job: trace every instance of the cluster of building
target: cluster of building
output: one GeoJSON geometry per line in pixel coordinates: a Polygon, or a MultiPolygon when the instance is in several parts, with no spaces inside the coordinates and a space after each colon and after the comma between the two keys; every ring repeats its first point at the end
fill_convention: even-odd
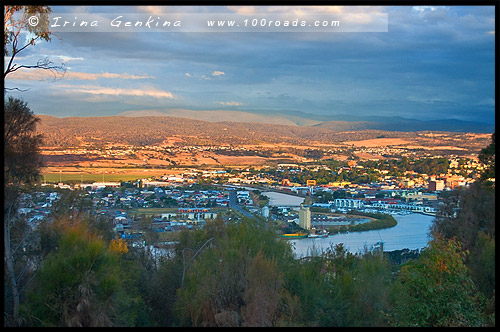
{"type": "Polygon", "coordinates": [[[218,190],[201,190],[179,189],[179,187],[149,187],[141,190],[130,188],[124,190],[109,188],[105,186],[94,189],[89,189],[84,192],[91,197],[94,208],[129,208],[174,207],[191,207],[195,206],[202,207],[227,207],[229,203],[229,196],[226,191],[218,190]]]}
{"type": "Polygon", "coordinates": [[[463,176],[453,175],[443,175],[437,177],[432,175],[426,179],[421,177],[412,179],[404,177],[398,178],[387,176],[381,181],[364,184],[358,184],[347,181],[331,182],[325,185],[316,185],[316,180],[307,180],[306,184],[292,183],[287,179],[283,179],[280,186],[274,186],[282,190],[305,195],[309,195],[313,194],[317,191],[325,188],[330,189],[349,189],[354,192],[357,190],[402,190],[400,189],[423,190],[437,192],[445,190],[452,190],[458,187],[466,187],[477,180],[469,178],[465,179],[463,176]]]}
{"type": "MultiPolygon", "coordinates": [[[[169,208],[173,210],[154,216],[152,228],[161,231],[200,227],[208,220],[216,218],[219,213],[217,209],[239,206],[246,206],[245,211],[261,215],[266,219],[275,218],[269,205],[261,208],[256,207],[247,187],[313,197],[320,192],[329,193],[336,197],[332,200],[312,203],[310,207],[318,207],[327,209],[332,212],[345,212],[352,210],[371,212],[379,211],[404,214],[414,212],[433,214],[438,210],[440,192],[471,184],[475,180],[474,176],[466,177],[455,174],[452,170],[459,167],[459,161],[451,159],[449,173],[435,176],[406,171],[402,177],[387,176],[388,171],[380,171],[380,179],[371,183],[358,184],[347,181],[331,182],[325,185],[318,185],[315,179],[308,179],[303,183],[294,183],[280,176],[280,172],[266,172],[265,168],[260,172],[244,167],[229,170],[221,169],[204,170],[192,168],[186,169],[179,169],[178,173],[155,178],[138,180],[133,183],[107,182],[81,183],[73,187],[61,182],[55,186],[62,189],[79,188],[97,212],[110,217],[116,230],[121,232],[134,226],[134,217],[130,216],[127,211],[137,208],[169,208]],[[229,190],[191,190],[192,184],[208,181],[215,184],[239,187],[235,192],[236,199],[231,200],[229,190]]],[[[61,197],[59,193],[49,191],[24,195],[19,212],[25,215],[32,225],[48,217],[53,202],[61,197]]],[[[297,204],[295,216],[285,216],[284,221],[295,221],[306,230],[319,226],[350,224],[352,220],[311,213],[310,209],[302,206],[299,210],[297,204]]],[[[339,169],[331,170],[324,165],[280,164],[277,170],[287,170],[287,174],[297,174],[306,170],[310,175],[319,170],[325,170],[335,172],[349,172],[355,169],[361,173],[363,167],[352,161],[339,169]]],[[[468,161],[468,175],[480,166],[468,161]]]]}
{"type": "Polygon", "coordinates": [[[246,190],[236,191],[236,195],[238,203],[239,204],[245,206],[252,206],[254,203],[250,195],[250,192],[246,190]]]}
{"type": "Polygon", "coordinates": [[[52,205],[56,202],[61,198],[61,194],[57,192],[53,192],[49,191],[45,192],[41,190],[40,192],[26,193],[22,194],[19,201],[18,214],[21,216],[25,217],[29,224],[32,228],[36,228],[40,222],[42,222],[50,218],[51,211],[52,205]]]}
{"type": "MultiPolygon", "coordinates": [[[[199,228],[206,224],[206,220],[214,220],[219,213],[209,208],[178,208],[176,211],[161,213],[153,217],[153,220],[151,224],[151,230],[158,232],[173,231],[177,231],[185,228],[190,229],[194,227],[199,228]]],[[[112,213],[113,219],[114,230],[125,238],[125,230],[138,229],[137,225],[139,221],[129,217],[127,211],[116,211],[112,213]]]]}

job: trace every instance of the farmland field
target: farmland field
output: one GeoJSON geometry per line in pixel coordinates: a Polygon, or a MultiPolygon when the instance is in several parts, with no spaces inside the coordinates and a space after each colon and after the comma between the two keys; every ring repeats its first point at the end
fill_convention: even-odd
{"type": "Polygon", "coordinates": [[[149,178],[153,176],[161,176],[168,172],[167,170],[140,169],[120,168],[94,168],[72,167],[48,167],[41,170],[41,172],[43,181],[49,183],[56,183],[61,181],[65,183],[69,181],[81,181],[85,183],[100,182],[104,181],[107,182],[133,181],[139,179],[149,178]]]}

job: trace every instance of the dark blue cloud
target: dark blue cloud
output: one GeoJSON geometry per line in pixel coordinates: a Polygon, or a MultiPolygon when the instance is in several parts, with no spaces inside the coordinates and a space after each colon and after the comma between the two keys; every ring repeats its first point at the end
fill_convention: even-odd
{"type": "MultiPolygon", "coordinates": [[[[72,71],[93,73],[106,72],[156,76],[140,82],[133,80],[114,80],[90,82],[71,81],[64,84],[92,84],[100,86],[125,89],[145,86],[171,92],[177,97],[173,100],[143,99],[143,109],[163,107],[178,107],[198,109],[214,109],[223,107],[222,102],[237,102],[242,104],[238,109],[292,110],[321,114],[345,114],[397,116],[423,119],[438,119],[444,117],[493,123],[494,117],[494,7],[478,6],[460,6],[415,8],[404,6],[383,8],[389,15],[389,31],[385,33],[334,33],[330,34],[250,33],[62,33],[50,43],[37,46],[39,53],[82,57],[86,60],[70,63],[72,71]],[[224,75],[212,76],[213,71],[223,71],[224,75]]],[[[45,95],[49,90],[58,101],[75,105],[68,112],[91,115],[90,108],[110,114],[138,108],[141,98],[127,96],[90,99],[57,91],[57,87],[34,82],[21,82],[32,86],[28,99],[37,104],[42,113],[55,114],[55,109],[62,110],[46,102],[45,95]]],[[[90,12],[124,11],[128,8],[99,8],[88,8],[90,12]]],[[[216,10],[204,7],[196,10],[207,11],[216,10]]]]}

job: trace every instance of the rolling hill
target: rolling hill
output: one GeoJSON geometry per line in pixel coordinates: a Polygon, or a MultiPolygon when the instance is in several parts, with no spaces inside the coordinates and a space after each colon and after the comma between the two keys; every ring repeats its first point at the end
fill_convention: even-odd
{"type": "Polygon", "coordinates": [[[491,124],[453,119],[430,120],[425,121],[400,117],[337,115],[323,115],[294,111],[247,110],[243,111],[237,110],[192,110],[175,108],[177,109],[164,109],[129,111],[118,114],[119,116],[134,117],[156,116],[161,117],[172,117],[199,120],[210,122],[228,122],[274,124],[306,127],[313,126],[335,131],[364,130],[369,129],[389,131],[438,131],[461,132],[493,133],[495,126],[491,124]]]}
{"type": "Polygon", "coordinates": [[[264,123],[224,122],[210,122],[198,120],[165,116],[147,116],[143,117],[121,116],[97,117],[74,117],[60,118],[44,115],[38,115],[41,120],[36,130],[44,135],[45,146],[79,146],[90,145],[97,146],[107,144],[140,145],[149,145],[160,144],[170,138],[176,138],[180,144],[189,145],[197,145],[250,144],[265,143],[314,144],[318,142],[329,143],[340,142],[345,140],[368,139],[383,135],[387,137],[397,137],[415,135],[411,133],[399,133],[376,130],[353,130],[352,124],[341,122],[333,128],[330,122],[330,127],[289,125],[264,123]]]}

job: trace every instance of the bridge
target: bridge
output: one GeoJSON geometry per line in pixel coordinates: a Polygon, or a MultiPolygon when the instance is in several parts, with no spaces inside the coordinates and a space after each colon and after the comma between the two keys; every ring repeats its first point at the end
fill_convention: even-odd
{"type": "Polygon", "coordinates": [[[309,197],[310,196],[301,194],[291,191],[280,190],[278,189],[264,186],[252,185],[239,186],[237,185],[229,185],[226,184],[221,186],[228,188],[226,187],[234,188],[238,190],[258,190],[268,192],[273,192],[280,193],[303,198],[309,197]]]}

